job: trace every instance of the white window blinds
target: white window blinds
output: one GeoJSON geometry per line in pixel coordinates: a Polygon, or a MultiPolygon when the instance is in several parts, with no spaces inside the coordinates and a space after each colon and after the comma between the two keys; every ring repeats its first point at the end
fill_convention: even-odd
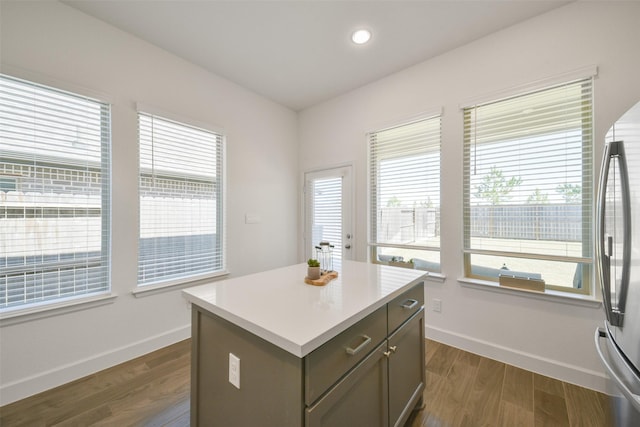
{"type": "Polygon", "coordinates": [[[343,176],[332,177],[316,178],[307,180],[305,192],[307,193],[306,198],[307,203],[306,210],[308,216],[307,221],[311,228],[311,240],[308,248],[311,258],[317,258],[315,249],[323,240],[334,246],[333,253],[333,259],[337,261],[342,259],[343,213],[343,176]]]}
{"type": "Polygon", "coordinates": [[[220,134],[176,122],[149,114],[139,113],[139,138],[140,160],[139,187],[140,206],[139,229],[138,284],[145,285],[197,279],[225,269],[225,255],[223,216],[224,137],[220,134]]]}
{"type": "Polygon", "coordinates": [[[591,265],[592,149],[592,82],[590,78],[464,109],[464,230],[467,274],[495,280],[499,274],[496,270],[516,271],[516,276],[543,279],[548,283],[582,290],[591,265]]]}
{"type": "Polygon", "coordinates": [[[2,75],[0,79],[0,309],[15,309],[90,294],[109,291],[109,232],[110,110],[109,105],[87,98],[2,75]]]}
{"type": "Polygon", "coordinates": [[[373,249],[374,259],[379,261],[404,260],[424,261],[423,268],[431,270],[439,270],[440,224],[440,138],[441,132],[440,117],[437,116],[369,134],[370,186],[370,245],[373,249]]]}

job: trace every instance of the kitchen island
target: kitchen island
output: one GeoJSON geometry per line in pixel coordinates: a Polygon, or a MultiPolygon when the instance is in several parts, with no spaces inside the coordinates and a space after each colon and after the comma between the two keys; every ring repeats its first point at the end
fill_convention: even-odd
{"type": "Polygon", "coordinates": [[[192,363],[191,426],[333,426],[346,425],[391,426],[402,425],[421,398],[424,387],[424,271],[350,261],[343,261],[337,277],[325,286],[318,287],[305,284],[306,263],[212,283],[184,290],[183,295],[192,305],[192,363]]]}

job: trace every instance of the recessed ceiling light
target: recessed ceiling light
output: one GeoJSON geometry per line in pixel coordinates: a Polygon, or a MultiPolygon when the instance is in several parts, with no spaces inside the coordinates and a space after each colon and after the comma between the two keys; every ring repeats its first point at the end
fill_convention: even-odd
{"type": "Polygon", "coordinates": [[[367,43],[370,40],[371,36],[371,32],[368,30],[364,29],[361,29],[354,31],[351,38],[354,43],[359,44],[363,44],[367,43]]]}

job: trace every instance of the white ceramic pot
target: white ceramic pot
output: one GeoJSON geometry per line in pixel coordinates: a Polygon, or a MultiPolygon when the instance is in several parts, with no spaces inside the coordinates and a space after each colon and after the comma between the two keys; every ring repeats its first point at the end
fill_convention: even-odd
{"type": "Polygon", "coordinates": [[[317,267],[308,267],[308,271],[307,276],[310,280],[316,280],[320,278],[320,268],[319,266],[317,267]]]}

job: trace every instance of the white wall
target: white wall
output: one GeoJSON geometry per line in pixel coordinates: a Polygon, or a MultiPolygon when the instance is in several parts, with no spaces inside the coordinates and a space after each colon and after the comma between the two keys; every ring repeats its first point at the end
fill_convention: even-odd
{"type": "Polygon", "coordinates": [[[461,286],[457,280],[462,274],[462,157],[463,125],[460,104],[473,98],[529,84],[593,65],[598,65],[599,74],[595,82],[595,164],[599,165],[604,135],[614,120],[640,99],[640,24],[640,2],[576,2],[489,36],[344,95],[301,112],[299,119],[301,171],[317,169],[339,163],[353,162],[356,170],[356,259],[366,260],[367,177],[365,132],[402,122],[423,112],[442,108],[442,270],[446,277],[445,283],[430,281],[426,284],[427,336],[522,367],[574,383],[602,390],[606,388],[601,367],[593,344],[593,332],[603,319],[601,308],[578,306],[523,297],[518,294],[490,292],[461,286]],[[442,300],[442,313],[435,313],[427,308],[435,297],[442,300]]]}
{"type": "Polygon", "coordinates": [[[58,2],[3,2],[0,11],[0,53],[2,72],[60,88],[100,97],[112,104],[113,219],[112,224],[112,289],[117,296],[112,303],[76,312],[0,327],[0,406],[167,345],[190,336],[190,316],[179,289],[137,298],[130,293],[136,287],[137,237],[137,120],[135,103],[143,103],[183,118],[221,128],[227,136],[227,222],[228,268],[235,276],[294,263],[297,259],[297,200],[298,158],[296,113],[58,2]],[[262,220],[261,224],[244,224],[245,213],[259,214],[262,220]]]}

